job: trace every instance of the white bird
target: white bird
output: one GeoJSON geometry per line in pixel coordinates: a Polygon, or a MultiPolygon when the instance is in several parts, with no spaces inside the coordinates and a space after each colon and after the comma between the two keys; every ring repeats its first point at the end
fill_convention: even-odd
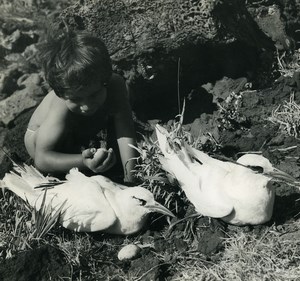
{"type": "Polygon", "coordinates": [[[66,176],[66,181],[60,182],[56,182],[49,178],[44,176],[32,166],[25,165],[21,168],[16,166],[15,170],[5,174],[1,186],[7,188],[26,201],[33,207],[39,210],[45,197],[45,206],[51,206],[52,214],[56,212],[61,208],[60,222],[65,228],[76,231],[87,232],[101,231],[106,233],[127,235],[132,234],[142,229],[150,212],[157,212],[174,217],[174,215],[166,208],[154,200],[153,194],[148,190],[139,186],[131,187],[127,187],[113,182],[109,179],[103,176],[99,175],[88,177],[83,174],[73,167],[66,176]],[[48,186],[46,192],[46,196],[44,196],[45,190],[36,186],[48,186]]]}
{"type": "Polygon", "coordinates": [[[254,154],[246,154],[239,158],[236,163],[221,161],[213,158],[182,141],[178,140],[172,141],[171,136],[167,130],[161,126],[156,124],[156,132],[159,146],[164,156],[159,157],[163,169],[176,178],[180,186],[185,193],[189,201],[195,206],[196,212],[203,215],[216,218],[220,218],[229,223],[237,225],[243,225],[250,224],[254,225],[264,223],[270,220],[272,216],[275,194],[274,188],[271,183],[272,180],[279,181],[285,181],[296,185],[296,180],[287,174],[273,167],[268,159],[260,155],[254,154]],[[261,173],[250,168],[259,168],[261,173]]]}

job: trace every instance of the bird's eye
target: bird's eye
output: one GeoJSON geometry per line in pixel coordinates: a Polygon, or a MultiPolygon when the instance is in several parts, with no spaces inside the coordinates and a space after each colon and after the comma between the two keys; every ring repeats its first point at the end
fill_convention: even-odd
{"type": "Polygon", "coordinates": [[[138,201],[140,206],[142,206],[146,205],[147,201],[146,203],[146,200],[138,198],[133,196],[133,198],[137,200],[138,201]]]}
{"type": "Polygon", "coordinates": [[[264,171],[262,167],[260,166],[246,166],[248,167],[252,170],[258,173],[262,174],[264,171]]]}

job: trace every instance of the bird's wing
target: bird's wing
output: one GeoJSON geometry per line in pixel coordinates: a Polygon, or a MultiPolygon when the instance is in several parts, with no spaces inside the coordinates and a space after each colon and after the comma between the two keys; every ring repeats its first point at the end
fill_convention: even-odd
{"type": "Polygon", "coordinates": [[[218,160],[211,157],[203,152],[196,149],[185,143],[184,146],[191,159],[198,159],[189,165],[189,169],[195,177],[182,187],[190,200],[194,205],[197,211],[202,214],[207,216],[219,218],[229,215],[233,210],[233,205],[232,201],[227,194],[223,185],[226,177],[228,176],[236,165],[232,163],[218,160]]]}
{"type": "Polygon", "coordinates": [[[191,203],[193,204],[198,212],[206,216],[221,218],[230,214],[233,209],[233,205],[229,197],[227,196],[222,184],[225,176],[228,174],[227,170],[214,166],[213,167],[207,164],[200,164],[197,162],[186,165],[177,155],[173,155],[173,157],[167,158],[159,157],[160,160],[164,169],[173,175],[178,181],[182,189],[191,203]]]}
{"type": "Polygon", "coordinates": [[[116,220],[116,215],[105,197],[102,189],[96,181],[82,174],[76,169],[72,169],[67,176],[67,181],[59,185],[56,185],[52,188],[47,189],[44,203],[44,189],[35,189],[35,186],[44,183],[52,184],[32,166],[24,166],[24,170],[18,170],[18,173],[12,171],[4,176],[3,181],[3,185],[20,197],[25,201],[38,210],[43,206],[43,201],[46,208],[53,214],[62,207],[61,212],[61,222],[63,226],[69,229],[77,231],[97,231],[104,230],[114,224],[116,220]]]}
{"type": "Polygon", "coordinates": [[[185,191],[189,199],[194,205],[197,211],[203,215],[217,218],[221,218],[228,215],[232,212],[234,207],[232,201],[226,192],[223,185],[227,176],[228,176],[228,172],[225,170],[216,166],[212,167],[206,164],[193,168],[197,172],[197,176],[193,182],[191,181],[183,186],[182,187],[185,191]]]}
{"type": "Polygon", "coordinates": [[[62,214],[61,222],[65,228],[77,231],[102,231],[114,224],[116,220],[116,216],[105,196],[103,192],[103,188],[95,178],[97,176],[87,177],[76,168],[72,168],[66,176],[67,181],[64,183],[48,191],[48,203],[56,209],[66,201],[62,214]]]}
{"type": "Polygon", "coordinates": [[[159,157],[163,169],[167,171],[177,179],[181,187],[189,200],[195,207],[198,212],[204,215],[214,217],[223,217],[231,213],[233,209],[232,203],[222,188],[222,177],[226,176],[231,169],[233,164],[217,160],[200,151],[193,148],[186,143],[182,143],[182,145],[175,150],[169,145],[168,134],[165,128],[157,125],[156,130],[159,146],[164,156],[159,157]]]}
{"type": "Polygon", "coordinates": [[[184,144],[185,148],[189,154],[192,159],[197,159],[200,163],[205,164],[211,165],[213,167],[218,167],[225,170],[230,171],[236,166],[236,164],[229,162],[221,161],[212,157],[201,151],[196,149],[189,145],[185,143],[184,144]]]}
{"type": "Polygon", "coordinates": [[[169,162],[170,162],[167,158],[160,156],[158,157],[160,164],[161,162],[162,168],[163,170],[169,173],[172,177],[176,178],[176,176],[172,168],[170,167],[169,166],[169,162]]]}
{"type": "Polygon", "coordinates": [[[99,184],[95,181],[87,177],[87,181],[79,183],[81,185],[76,187],[74,182],[69,182],[56,188],[49,190],[50,195],[55,192],[51,204],[57,206],[66,200],[66,203],[62,215],[61,222],[63,226],[69,229],[77,231],[85,231],[89,232],[98,231],[104,231],[116,222],[116,216],[103,192],[103,188],[99,188],[99,184]]]}
{"type": "Polygon", "coordinates": [[[76,184],[76,186],[79,186],[89,180],[89,177],[88,177],[79,171],[78,168],[71,168],[69,172],[65,177],[68,182],[71,183],[71,182],[76,184]]]}
{"type": "Polygon", "coordinates": [[[107,189],[112,191],[117,192],[124,189],[127,189],[128,187],[124,185],[114,182],[108,178],[104,176],[100,175],[98,175],[90,177],[97,182],[101,188],[107,189]]]}
{"type": "Polygon", "coordinates": [[[97,175],[90,177],[88,177],[82,173],[76,168],[74,168],[70,170],[70,171],[66,176],[66,180],[67,178],[68,182],[75,182],[77,187],[81,185],[79,183],[83,184],[87,182],[88,181],[92,180],[97,182],[99,186],[99,188],[112,190],[116,192],[117,191],[128,188],[127,186],[117,183],[113,182],[113,181],[106,177],[101,175],[97,175]]]}

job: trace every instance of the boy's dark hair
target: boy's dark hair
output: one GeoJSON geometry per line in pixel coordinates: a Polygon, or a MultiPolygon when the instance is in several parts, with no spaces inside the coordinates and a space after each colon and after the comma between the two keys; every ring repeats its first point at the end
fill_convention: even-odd
{"type": "Polygon", "coordinates": [[[100,82],[104,85],[108,82],[112,74],[112,67],[110,57],[107,49],[103,41],[99,38],[82,31],[62,30],[51,30],[51,34],[48,34],[47,42],[42,47],[40,53],[47,82],[59,97],[63,97],[67,94],[69,90],[74,91],[79,90],[94,81],[98,83],[100,82]]]}

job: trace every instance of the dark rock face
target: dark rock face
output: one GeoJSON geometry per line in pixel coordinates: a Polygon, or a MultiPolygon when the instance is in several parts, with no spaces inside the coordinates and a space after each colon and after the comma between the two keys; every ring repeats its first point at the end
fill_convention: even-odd
{"type": "Polygon", "coordinates": [[[280,8],[275,2],[269,1],[262,7],[257,7],[251,3],[240,0],[220,1],[182,1],[139,1],[88,0],[79,2],[63,11],[61,16],[68,24],[77,29],[90,31],[103,39],[111,54],[115,69],[125,77],[130,87],[133,108],[139,118],[143,120],[154,118],[149,111],[155,112],[155,118],[167,120],[178,113],[178,91],[182,99],[193,90],[198,90],[201,85],[210,81],[215,81],[225,76],[232,78],[245,77],[251,80],[259,79],[259,83],[268,83],[267,76],[262,77],[262,73],[271,73],[274,60],[273,53],[275,45],[281,48],[289,48],[293,41],[285,34],[285,23],[281,16],[280,8]],[[164,113],[164,108],[168,108],[169,115],[164,113]]]}
{"type": "MultiPolygon", "coordinates": [[[[90,31],[103,38],[115,60],[119,62],[122,58],[132,56],[137,57],[145,53],[150,53],[155,50],[162,49],[168,51],[179,49],[183,45],[194,45],[203,44],[208,42],[221,43],[229,43],[233,41],[246,41],[248,45],[254,45],[257,47],[272,48],[272,42],[259,27],[253,17],[248,11],[245,2],[240,0],[220,1],[205,0],[207,1],[157,1],[159,0],[151,1],[114,1],[110,0],[98,1],[86,0],[88,1],[81,1],[65,10],[61,16],[70,24],[79,29],[85,29],[90,31]]],[[[281,30],[277,32],[285,32],[281,30]]]]}
{"type": "Polygon", "coordinates": [[[287,34],[292,37],[295,41],[295,42],[299,42],[300,40],[300,34],[298,30],[300,29],[299,15],[300,7],[300,2],[296,0],[277,0],[276,3],[280,8],[283,20],[285,21],[285,25],[287,34]]]}

